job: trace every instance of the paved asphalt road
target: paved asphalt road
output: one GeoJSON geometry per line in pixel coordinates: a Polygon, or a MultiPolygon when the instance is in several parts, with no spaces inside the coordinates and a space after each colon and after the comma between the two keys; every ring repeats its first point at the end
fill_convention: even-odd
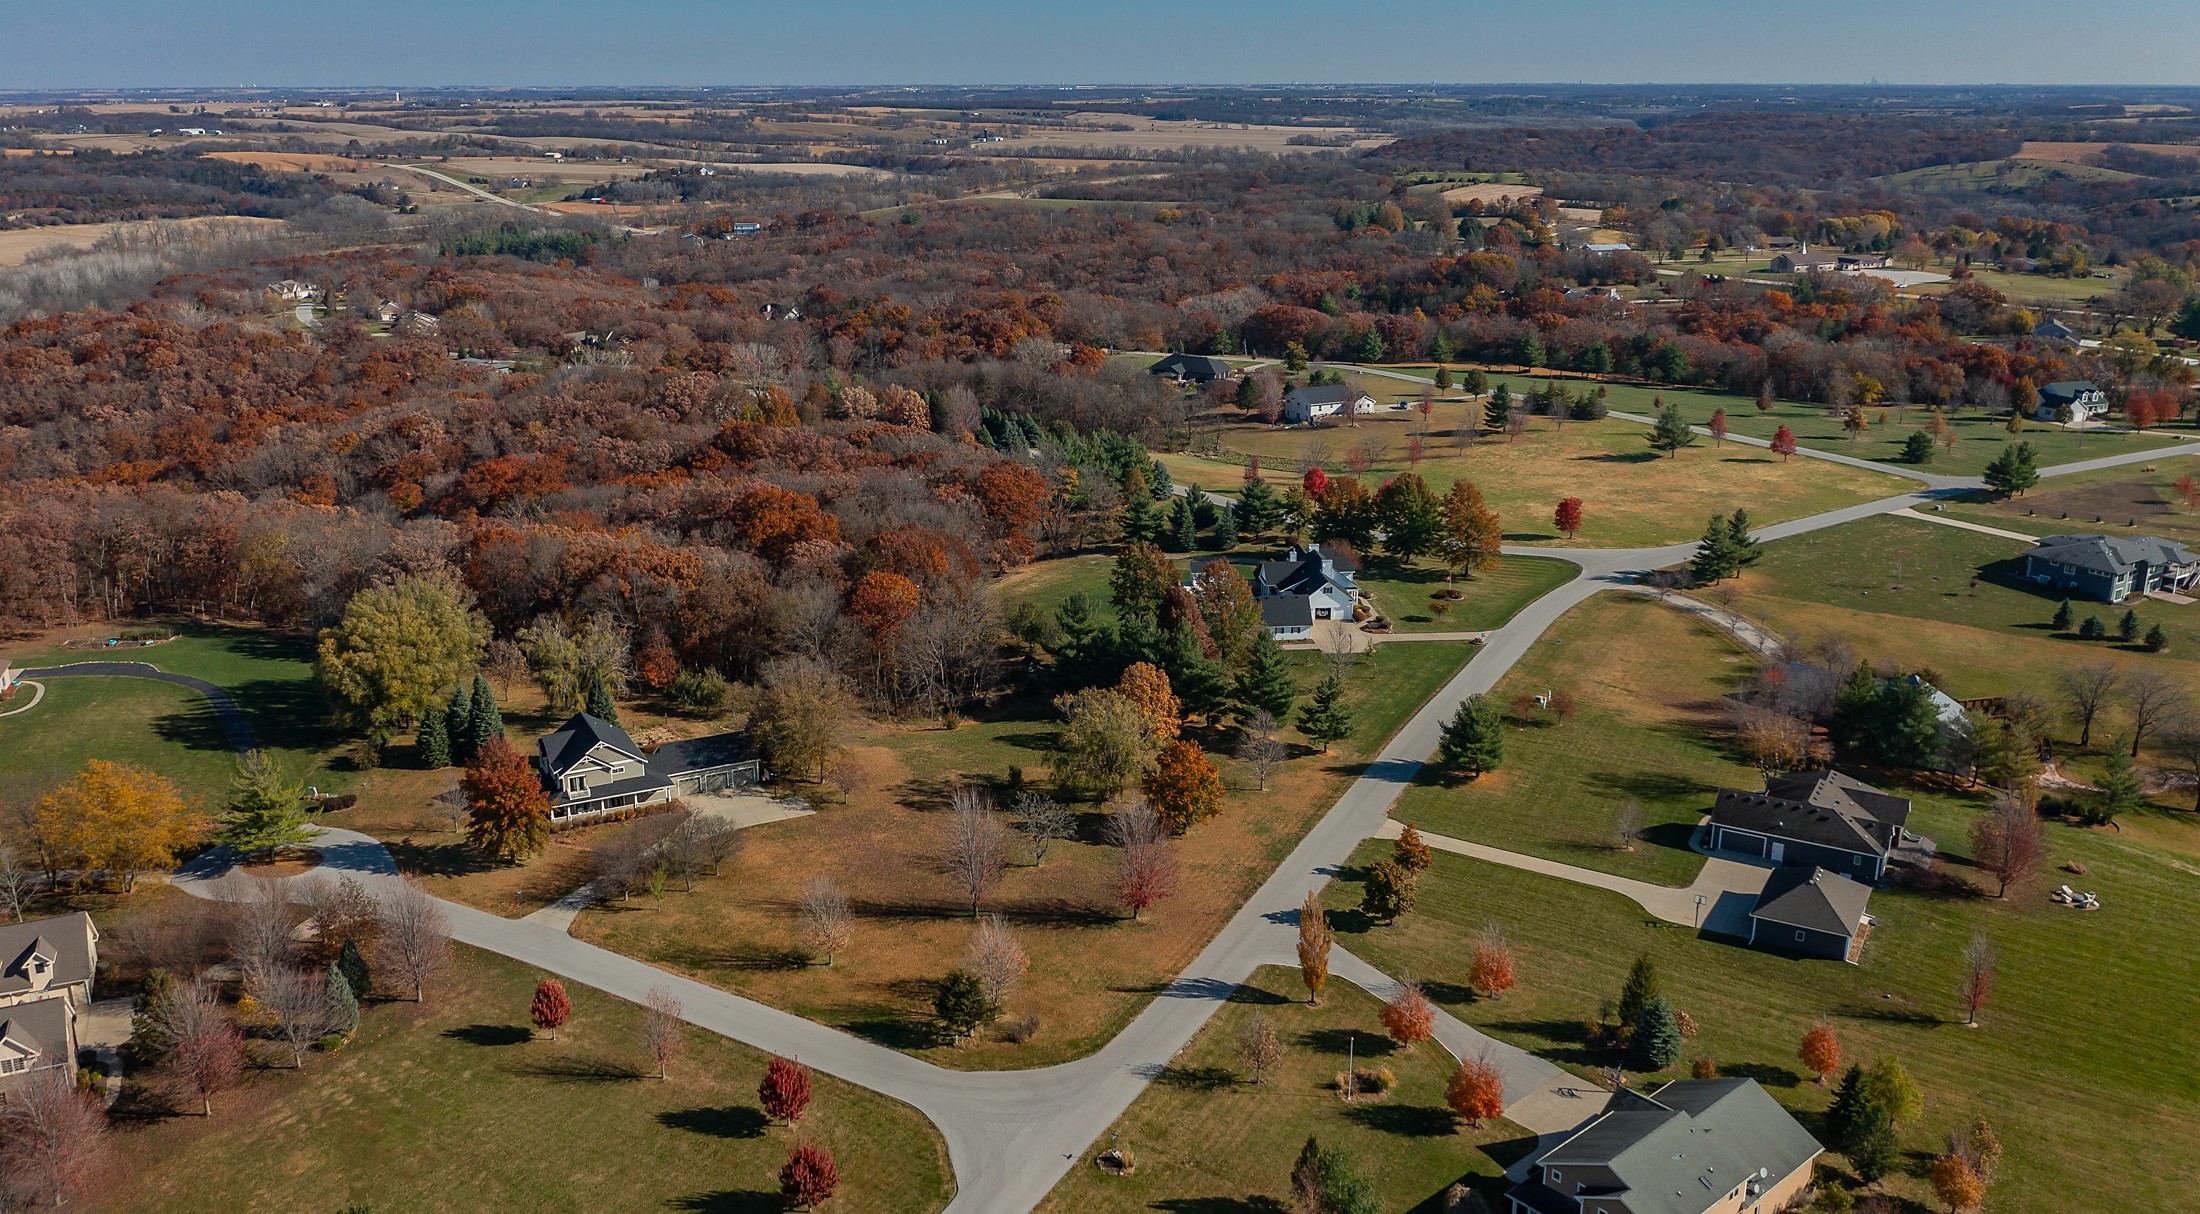
{"type": "MultiPolygon", "coordinates": [[[[959,1189],[948,1214],[1027,1214],[1191,1039],[1240,982],[1262,965],[1295,965],[1295,912],[1309,890],[1321,887],[1365,840],[1382,832],[1391,805],[1435,749],[1442,724],[1465,697],[1489,690],[1567,610],[1601,590],[1632,586],[1637,574],[1687,559],[1694,544],[1635,550],[1532,548],[1519,551],[1574,560],[1581,572],[1490,632],[1472,661],[1411,718],[1209,945],[1121,1034],[1091,1057],[1041,1069],[1005,1072],[952,1072],[828,1027],[672,974],[572,938],[550,924],[504,918],[455,903],[443,903],[458,939],[637,1002],[659,985],[679,995],[690,1022],[753,1046],[788,1056],[910,1104],[934,1121],[947,1143],[959,1189]]],[[[1566,1128],[1564,1121],[1595,1110],[1550,1063],[1453,1022],[1444,1025],[1447,1047],[1489,1052],[1506,1073],[1510,1114],[1541,1134],[1566,1128]]],[[[1976,486],[1977,481],[1889,469],[1926,482],[1924,490],[1761,528],[1760,539],[1787,537],[1903,509],[1976,486]]],[[[386,853],[367,836],[331,831],[323,837],[324,870],[351,868],[378,882],[395,879],[386,853]]],[[[179,885],[200,896],[234,897],[245,875],[227,871],[217,855],[178,874],[179,885]]],[[[2200,443],[2099,458],[2043,471],[2044,477],[2196,452],[2200,443]]],[[[1387,990],[1390,980],[1345,954],[1332,961],[1338,976],[1372,990],[1387,990]]]]}

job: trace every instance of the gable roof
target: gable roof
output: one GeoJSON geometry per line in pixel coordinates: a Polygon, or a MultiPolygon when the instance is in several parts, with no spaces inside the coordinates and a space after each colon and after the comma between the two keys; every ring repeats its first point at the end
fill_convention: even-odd
{"type": "Polygon", "coordinates": [[[2048,384],[2038,390],[2043,401],[2050,399],[2073,400],[2082,395],[2101,391],[2093,381],[2082,380],[2059,381],[2048,384]]]}
{"type": "Polygon", "coordinates": [[[44,954],[53,966],[46,985],[50,988],[90,981],[93,975],[94,947],[98,935],[88,914],[80,912],[69,915],[36,919],[17,924],[0,925],[0,973],[0,997],[23,993],[35,988],[30,976],[30,958],[35,954],[44,954]]]}
{"type": "Polygon", "coordinates": [[[1188,378],[1218,379],[1230,377],[1231,369],[1225,361],[1216,357],[1171,353],[1148,367],[1149,372],[1155,374],[1175,373],[1188,378]]]}
{"type": "Polygon", "coordinates": [[[1604,1110],[1538,1161],[1541,1166],[1586,1166],[1610,1170],[1622,1187],[1603,1193],[1618,1199],[1631,1214],[1698,1214],[1720,1203],[1728,1192],[1749,1181],[1776,1182],[1807,1166],[1823,1148],[1752,1079],[1677,1080],[1648,1095],[1622,1088],[1612,1094],[1604,1110]]]}
{"type": "Polygon", "coordinates": [[[598,745],[607,746],[638,762],[647,763],[647,758],[628,733],[617,725],[583,712],[575,714],[556,730],[538,741],[538,749],[551,775],[562,775],[576,765],[598,745]]]}
{"type": "Polygon", "coordinates": [[[1783,775],[1768,780],[1762,792],[1720,789],[1710,818],[1713,824],[1881,857],[1890,853],[1892,836],[1908,821],[1911,805],[1909,799],[1887,794],[1842,773],[1827,770],[1783,775]]]}
{"type": "MultiPolygon", "coordinates": [[[[74,1063],[69,1055],[71,1006],[68,999],[58,996],[42,998],[0,1009],[0,1042],[10,1043],[27,1054],[34,1055],[31,1070],[74,1063]]],[[[0,1050],[0,1058],[14,1051],[0,1050]]]]}
{"type": "Polygon", "coordinates": [[[1349,400],[1365,398],[1365,394],[1356,391],[1347,384],[1330,385],[1303,385],[1293,388],[1286,396],[1286,400],[1292,400],[1308,405],[1335,404],[1340,405],[1349,400]]]}
{"type": "Polygon", "coordinates": [[[1312,598],[1306,594],[1273,594],[1259,599],[1263,625],[1271,628],[1298,626],[1310,627],[1313,622],[1312,598]]]}
{"type": "Polygon", "coordinates": [[[2057,319],[2049,317],[2036,324],[2032,331],[2032,336],[2061,340],[2072,340],[2075,336],[2074,332],[2057,319]]]}
{"type": "Polygon", "coordinates": [[[1777,869],[1772,873],[1749,916],[1754,919],[1853,938],[1868,905],[1869,887],[1838,874],[1817,867],[1777,869]]]}
{"type": "Polygon", "coordinates": [[[650,769],[656,774],[667,779],[685,773],[732,765],[747,760],[751,749],[748,735],[738,732],[728,732],[668,743],[659,747],[650,757],[650,769]]]}
{"type": "Polygon", "coordinates": [[[2189,565],[2200,561],[2200,556],[2174,542],[2152,536],[2116,537],[2100,534],[2064,534],[2042,537],[2029,555],[2044,561],[2068,565],[2112,576],[2120,576],[2142,562],[2165,565],[2189,565]]]}

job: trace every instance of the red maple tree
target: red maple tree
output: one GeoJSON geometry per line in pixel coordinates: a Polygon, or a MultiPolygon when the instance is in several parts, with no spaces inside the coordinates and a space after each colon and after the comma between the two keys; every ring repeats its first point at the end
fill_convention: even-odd
{"type": "Polygon", "coordinates": [[[1406,981],[1395,997],[1385,1003],[1380,1014],[1386,1033],[1399,1045],[1412,1045],[1427,1040],[1432,1036],[1435,1023],[1435,1008],[1417,982],[1406,981]]]}
{"type": "Polygon", "coordinates": [[[1469,1128],[1477,1128],[1483,1120],[1502,1115],[1504,1108],[1502,1073],[1487,1056],[1463,1061],[1447,1083],[1445,1094],[1446,1103],[1457,1116],[1465,1120],[1469,1128]]]}
{"type": "Polygon", "coordinates": [[[1777,430],[1770,443],[1770,450],[1783,456],[1783,463],[1797,451],[1797,443],[1795,437],[1789,428],[1782,424],[1777,430]]]}
{"type": "Polygon", "coordinates": [[[809,1105],[812,1095],[812,1079],[810,1069],[790,1059],[775,1056],[771,1060],[758,1089],[759,1102],[768,1117],[791,1124],[799,1121],[809,1105]]]}
{"type": "Polygon", "coordinates": [[[571,1001],[562,983],[555,979],[545,979],[537,984],[530,1006],[530,1016],[536,1028],[548,1031],[552,1040],[556,1041],[558,1030],[569,1020],[572,1010],[571,1001]]]}
{"type": "Polygon", "coordinates": [[[1554,512],[1554,525],[1570,539],[1574,537],[1584,524],[1584,505],[1582,499],[1575,497],[1569,497],[1561,500],[1554,512]]]}
{"type": "Polygon", "coordinates": [[[839,1182],[837,1167],[831,1153],[815,1144],[801,1143],[794,1148],[780,1174],[782,1196],[787,1203],[806,1209],[813,1209],[831,1197],[839,1182]]]}

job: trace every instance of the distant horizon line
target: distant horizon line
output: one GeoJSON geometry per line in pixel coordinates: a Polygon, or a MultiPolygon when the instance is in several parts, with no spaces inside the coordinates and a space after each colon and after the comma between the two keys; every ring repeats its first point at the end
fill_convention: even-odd
{"type": "Polygon", "coordinates": [[[1379,89],[1396,90],[1581,89],[1814,89],[1897,90],[2024,89],[2075,91],[2151,90],[2200,93],[2200,83],[2131,83],[1995,81],[1938,82],[1906,81],[1757,81],[1685,80],[1591,81],[1524,80],[1475,82],[1409,81],[1363,81],[1175,82],[1129,81],[1054,83],[1012,82],[966,83],[693,83],[537,83],[523,84],[451,83],[103,84],[0,89],[0,97],[67,96],[93,92],[142,93],[186,91],[211,93],[448,91],[517,92],[610,90],[655,90],[679,92],[812,90],[929,92],[950,90],[1079,92],[1123,89],[1203,91],[1379,89]]]}

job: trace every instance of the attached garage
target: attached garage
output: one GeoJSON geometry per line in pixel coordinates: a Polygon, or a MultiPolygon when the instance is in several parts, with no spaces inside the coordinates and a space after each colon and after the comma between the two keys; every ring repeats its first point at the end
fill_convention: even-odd
{"type": "Polygon", "coordinates": [[[759,784],[764,776],[760,761],[752,756],[748,738],[740,733],[726,733],[665,744],[650,756],[650,765],[653,772],[672,783],[675,795],[719,793],[759,784]]]}

